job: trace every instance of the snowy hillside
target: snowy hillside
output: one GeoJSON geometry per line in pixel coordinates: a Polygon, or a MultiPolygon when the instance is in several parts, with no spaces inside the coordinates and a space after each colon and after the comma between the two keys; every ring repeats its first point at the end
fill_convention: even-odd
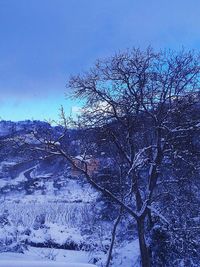
{"type": "MultiPolygon", "coordinates": [[[[1,246],[0,253],[0,267],[23,266],[56,266],[81,267],[100,266],[105,263],[110,244],[112,220],[103,219],[101,210],[106,208],[104,201],[101,197],[83,178],[78,176],[64,159],[60,158],[41,159],[30,150],[24,150],[24,146],[16,147],[13,141],[20,138],[24,139],[28,137],[30,142],[31,131],[41,126],[49,127],[49,124],[38,122],[22,122],[18,123],[6,122],[0,122],[0,131],[1,141],[6,144],[0,154],[0,196],[1,200],[0,205],[0,242],[1,246]]],[[[132,267],[133,250],[134,252],[135,263],[137,266],[139,251],[137,241],[129,240],[120,244],[114,251],[113,266],[117,267],[121,266],[132,267]],[[123,257],[120,252],[123,251],[123,257]]],[[[105,213],[107,217],[107,211],[105,213]]]]}

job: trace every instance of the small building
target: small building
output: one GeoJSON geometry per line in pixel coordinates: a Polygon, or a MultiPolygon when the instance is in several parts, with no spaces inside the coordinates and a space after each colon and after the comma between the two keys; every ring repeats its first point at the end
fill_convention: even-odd
{"type": "MultiPolygon", "coordinates": [[[[87,172],[89,175],[93,175],[96,171],[97,173],[99,166],[99,160],[97,158],[93,158],[91,155],[85,156],[79,155],[74,158],[74,162],[76,166],[84,170],[85,172],[87,168],[87,172]]],[[[78,170],[73,166],[72,167],[72,174],[73,176],[77,176],[80,175],[80,171],[78,170]]]]}

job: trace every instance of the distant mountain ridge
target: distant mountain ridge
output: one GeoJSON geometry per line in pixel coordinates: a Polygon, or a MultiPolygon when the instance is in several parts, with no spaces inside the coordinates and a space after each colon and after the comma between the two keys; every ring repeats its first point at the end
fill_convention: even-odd
{"type": "Polygon", "coordinates": [[[34,128],[43,127],[49,128],[51,127],[49,123],[47,122],[36,120],[32,120],[34,121],[28,120],[15,122],[11,121],[1,120],[0,123],[0,136],[5,136],[16,133],[17,132],[23,131],[27,132],[28,131],[36,129],[34,128]]]}

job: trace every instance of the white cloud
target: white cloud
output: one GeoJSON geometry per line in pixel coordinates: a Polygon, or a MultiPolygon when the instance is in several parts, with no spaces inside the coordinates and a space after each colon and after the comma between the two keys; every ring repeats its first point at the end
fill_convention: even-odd
{"type": "Polygon", "coordinates": [[[83,109],[81,107],[77,106],[72,106],[71,110],[72,114],[79,114],[83,112],[83,109]]]}

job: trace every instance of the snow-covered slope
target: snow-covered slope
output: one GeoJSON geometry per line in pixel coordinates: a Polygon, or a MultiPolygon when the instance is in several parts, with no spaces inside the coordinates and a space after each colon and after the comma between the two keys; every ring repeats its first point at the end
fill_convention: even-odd
{"type": "MultiPolygon", "coordinates": [[[[74,174],[69,164],[63,158],[52,158],[43,160],[39,159],[33,155],[31,150],[24,149],[23,145],[14,147],[13,146],[19,138],[28,138],[30,141],[30,132],[38,127],[50,127],[47,123],[26,121],[17,123],[9,122],[0,122],[0,143],[5,144],[0,152],[0,263],[0,267],[47,266],[84,267],[95,266],[87,263],[95,263],[98,267],[106,264],[106,254],[109,248],[111,233],[112,221],[106,221],[101,214],[101,210],[104,204],[100,196],[89,184],[84,181],[84,178],[74,174]],[[14,253],[12,252],[21,252],[25,253],[14,253]]],[[[137,241],[133,242],[129,240],[128,242],[122,243],[114,250],[113,267],[123,266],[128,267],[132,266],[132,256],[137,261],[139,252],[137,241]]]]}

